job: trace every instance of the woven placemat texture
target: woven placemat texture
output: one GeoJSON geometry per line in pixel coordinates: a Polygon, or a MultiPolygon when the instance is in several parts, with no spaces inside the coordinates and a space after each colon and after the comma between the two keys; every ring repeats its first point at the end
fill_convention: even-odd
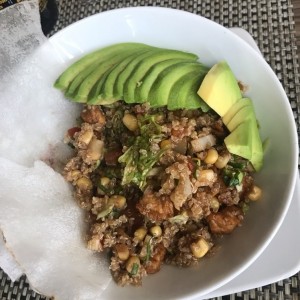
{"type": "MultiPolygon", "coordinates": [[[[117,0],[113,1],[107,0],[59,0],[59,20],[50,35],[78,20],[96,13],[117,8],[133,6],[161,6],[180,9],[204,16],[227,27],[241,27],[248,31],[256,41],[266,60],[274,70],[282,84],[289,98],[296,122],[300,134],[300,106],[298,97],[300,92],[297,53],[294,29],[294,17],[290,0],[265,0],[259,1],[243,0],[188,0],[184,1],[176,0],[117,0]]],[[[291,277],[272,284],[247,291],[217,298],[218,299],[290,299],[295,300],[300,298],[300,272],[291,277]]],[[[20,280],[14,283],[9,280],[4,272],[0,268],[0,300],[31,300],[50,299],[33,292],[30,288],[25,276],[22,276],[20,280]]]]}

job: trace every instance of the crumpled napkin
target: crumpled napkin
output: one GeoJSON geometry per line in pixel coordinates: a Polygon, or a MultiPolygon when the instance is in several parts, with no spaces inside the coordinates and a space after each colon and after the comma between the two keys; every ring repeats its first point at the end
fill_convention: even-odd
{"type": "Polygon", "coordinates": [[[0,12],[0,26],[1,30],[0,41],[1,41],[0,56],[1,80],[3,80],[5,74],[12,74],[11,69],[19,64],[40,45],[48,39],[43,35],[40,23],[40,16],[39,12],[38,1],[32,0],[30,1],[26,1],[9,7],[1,11],[0,12]]]}
{"type": "MultiPolygon", "coordinates": [[[[14,80],[14,69],[40,45],[47,39],[43,34],[41,29],[40,20],[38,1],[29,1],[14,5],[0,12],[0,29],[1,27],[0,40],[0,68],[1,72],[0,77],[1,86],[0,100],[3,106],[3,91],[4,87],[10,85],[14,80]]],[[[3,234],[0,234],[0,265],[13,282],[16,280],[24,273],[22,269],[18,264],[10,251],[5,246],[3,234]]]]}
{"type": "Polygon", "coordinates": [[[65,300],[72,299],[98,299],[111,280],[108,264],[105,258],[86,249],[84,239],[85,229],[83,212],[74,201],[70,187],[59,173],[63,164],[73,151],[62,142],[66,131],[75,125],[81,108],[78,104],[67,101],[60,91],[53,88],[54,81],[58,75],[55,66],[64,67],[62,60],[51,43],[43,34],[41,29],[38,2],[37,0],[31,0],[16,4],[0,12],[0,101],[1,105],[0,114],[0,266],[14,282],[25,272],[33,288],[46,295],[65,300]]]}

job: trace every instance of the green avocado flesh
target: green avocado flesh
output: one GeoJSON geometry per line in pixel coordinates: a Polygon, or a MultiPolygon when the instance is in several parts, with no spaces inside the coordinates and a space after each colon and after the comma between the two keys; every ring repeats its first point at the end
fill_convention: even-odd
{"type": "Polygon", "coordinates": [[[192,71],[186,74],[179,79],[172,88],[169,96],[168,109],[170,110],[179,109],[183,109],[186,107],[190,107],[190,109],[194,109],[201,108],[205,112],[209,110],[209,108],[205,102],[198,96],[197,91],[204,77],[207,72],[207,67],[203,66],[199,70],[198,67],[196,71],[192,71]]]}
{"type": "MultiPolygon", "coordinates": [[[[248,105],[243,107],[235,114],[233,116],[230,121],[226,124],[226,127],[232,132],[235,128],[249,119],[251,119],[255,120],[255,115],[253,105],[251,101],[251,105],[248,105]]],[[[223,121],[225,124],[224,120],[223,121]]]]}
{"type": "Polygon", "coordinates": [[[107,100],[111,99],[112,102],[119,100],[114,92],[114,85],[119,74],[126,68],[129,63],[139,55],[147,51],[147,49],[143,49],[139,51],[138,51],[133,54],[129,55],[128,57],[118,64],[117,64],[111,69],[109,73],[106,77],[104,81],[98,83],[97,86],[97,90],[96,90],[90,95],[89,96],[88,104],[97,104],[103,102],[103,99],[107,99],[107,100]]]}
{"type": "Polygon", "coordinates": [[[87,102],[89,94],[97,83],[99,83],[99,81],[103,80],[103,76],[107,76],[109,71],[117,64],[119,63],[127,57],[132,53],[132,49],[128,49],[130,50],[125,50],[120,53],[118,53],[114,54],[105,61],[100,64],[91,74],[86,77],[80,85],[76,94],[74,98],[76,100],[82,102],[82,101],[87,102]]]}
{"type": "Polygon", "coordinates": [[[151,67],[147,71],[143,78],[139,81],[135,88],[135,94],[134,96],[138,103],[142,103],[147,101],[148,95],[153,84],[159,75],[160,74],[166,69],[176,64],[187,61],[188,60],[176,59],[169,59],[155,64],[151,67]]]}
{"type": "Polygon", "coordinates": [[[169,96],[170,96],[172,88],[176,86],[176,82],[184,76],[192,71],[197,71],[200,73],[202,69],[202,65],[196,62],[181,62],[170,67],[164,70],[157,78],[151,87],[148,97],[148,101],[152,107],[158,107],[168,105],[169,96]]]}
{"type": "Polygon", "coordinates": [[[137,43],[121,43],[119,44],[115,44],[92,52],[84,56],[80,59],[74,63],[62,73],[56,81],[54,85],[57,88],[61,90],[66,90],[77,75],[78,75],[88,67],[97,64],[97,65],[107,60],[111,55],[119,52],[120,53],[125,50],[131,49],[133,50],[139,47],[146,47],[148,46],[143,44],[137,43]]]}
{"type": "Polygon", "coordinates": [[[141,81],[148,70],[154,65],[162,61],[173,59],[177,59],[195,61],[197,60],[197,56],[192,54],[179,51],[172,50],[163,50],[153,53],[153,54],[137,64],[134,70],[130,76],[126,81],[124,85],[124,101],[127,103],[135,103],[135,90],[141,81]]]}
{"type": "Polygon", "coordinates": [[[160,48],[138,43],[120,43],[93,52],[83,57],[72,65],[61,74],[54,84],[55,87],[62,90],[67,98],[73,101],[81,103],[86,103],[90,105],[108,105],[122,99],[127,103],[138,103],[149,102],[153,106],[161,106],[168,105],[169,101],[168,96],[176,81],[190,70],[199,70],[199,74],[194,78],[194,84],[189,86],[194,88],[189,92],[185,87],[185,94],[189,98],[189,102],[182,98],[177,105],[172,105],[173,109],[184,108],[202,108],[207,109],[207,106],[195,92],[195,81],[197,81],[198,87],[207,70],[198,60],[197,55],[191,53],[180,51],[160,48]],[[172,70],[173,74],[169,74],[165,80],[162,75],[172,70]],[[157,86],[160,86],[161,91],[155,91],[157,86]],[[180,64],[186,64],[191,66],[184,67],[180,64]],[[176,68],[170,68],[176,66],[176,68]]]}
{"type": "Polygon", "coordinates": [[[222,61],[211,68],[208,73],[205,77],[198,91],[198,95],[214,110],[215,110],[222,118],[235,102],[239,100],[242,96],[238,83],[234,75],[229,66],[226,62],[222,61]]]}
{"type": "Polygon", "coordinates": [[[168,110],[185,109],[200,109],[204,112],[213,109],[219,115],[230,132],[224,141],[229,152],[248,159],[257,171],[261,169],[263,162],[263,150],[253,104],[250,98],[243,98],[237,79],[227,63],[223,61],[216,64],[210,69],[200,63],[196,54],[186,52],[155,47],[139,43],[120,43],[97,50],[83,57],[66,69],[54,83],[54,87],[63,91],[66,97],[73,101],[93,105],[108,105],[122,99],[127,103],[141,103],[148,102],[151,107],[158,107],[167,106],[168,110]]]}
{"type": "Polygon", "coordinates": [[[235,103],[234,103],[224,116],[223,115],[222,119],[225,125],[227,125],[232,118],[234,117],[237,112],[246,106],[252,106],[252,101],[248,98],[241,98],[235,103]]]}
{"type": "Polygon", "coordinates": [[[250,118],[243,122],[238,126],[226,137],[224,141],[227,148],[230,153],[238,155],[247,159],[251,162],[255,170],[258,171],[260,170],[263,164],[263,149],[262,144],[259,133],[256,120],[255,118],[250,118]]]}
{"type": "Polygon", "coordinates": [[[202,82],[198,91],[198,95],[214,110],[223,118],[221,119],[231,133],[223,140],[229,152],[247,159],[251,162],[256,171],[260,170],[263,164],[263,149],[253,104],[250,98],[243,98],[243,97],[236,79],[232,71],[226,62],[219,62],[210,69],[202,82]]]}

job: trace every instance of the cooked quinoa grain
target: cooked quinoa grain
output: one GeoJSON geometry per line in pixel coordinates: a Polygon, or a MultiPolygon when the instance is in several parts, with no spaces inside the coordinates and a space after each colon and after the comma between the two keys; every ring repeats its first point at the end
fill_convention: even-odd
{"type": "Polygon", "coordinates": [[[203,113],[199,110],[185,110],[169,111],[164,108],[151,109],[146,105],[125,105],[122,101],[106,107],[94,106],[85,106],[81,114],[81,125],[69,130],[65,139],[74,150],[74,157],[67,162],[64,171],[65,178],[73,185],[75,198],[80,206],[86,210],[89,226],[87,248],[97,252],[108,251],[112,276],[119,285],[141,285],[144,276],[158,272],[164,263],[184,267],[197,264],[206,257],[211,257],[217,248],[216,237],[225,234],[229,234],[242,223],[250,201],[259,198],[261,191],[254,183],[252,176],[253,168],[249,162],[228,152],[223,142],[228,133],[219,116],[212,112],[203,113]]]}

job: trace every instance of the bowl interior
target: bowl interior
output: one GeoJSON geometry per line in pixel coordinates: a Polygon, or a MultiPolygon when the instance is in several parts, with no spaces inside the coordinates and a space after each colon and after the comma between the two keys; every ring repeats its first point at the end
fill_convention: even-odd
{"type": "Polygon", "coordinates": [[[119,288],[112,282],[103,296],[107,299],[139,299],[143,297],[157,299],[196,298],[209,292],[221,286],[236,276],[245,269],[255,260],[268,244],[281,224],[291,199],[297,171],[297,136],[293,117],[288,100],[281,85],[273,72],[261,56],[243,41],[227,29],[202,17],[181,11],[170,9],[143,7],[110,11],[93,16],[78,22],[59,32],[49,40],[61,59],[61,64],[54,67],[57,75],[75,59],[94,49],[115,43],[129,41],[142,42],[157,46],[188,51],[198,54],[201,61],[207,65],[211,65],[221,60],[226,60],[232,68],[237,78],[248,86],[247,94],[253,101],[261,129],[262,139],[268,138],[270,143],[266,152],[264,168],[256,177],[257,184],[263,188],[263,199],[252,206],[242,227],[237,229],[232,235],[222,239],[222,247],[213,258],[203,260],[197,268],[181,269],[164,265],[161,272],[145,279],[142,288],[135,288],[131,287],[119,288]]]}

